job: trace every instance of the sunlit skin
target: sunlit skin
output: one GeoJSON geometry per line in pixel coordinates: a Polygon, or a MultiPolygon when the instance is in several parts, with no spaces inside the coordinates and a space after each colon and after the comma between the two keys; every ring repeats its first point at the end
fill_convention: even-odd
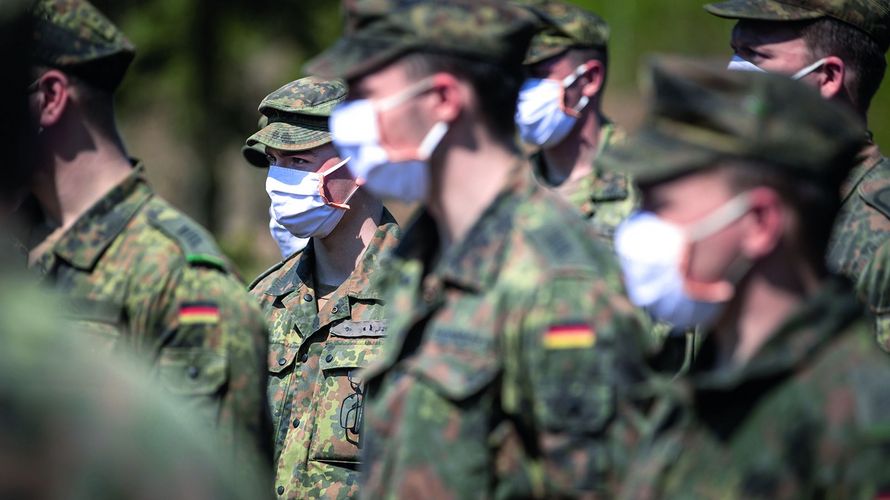
{"type": "MultiPolygon", "coordinates": [[[[543,151],[547,172],[545,173],[549,182],[556,185],[583,177],[592,171],[602,123],[600,112],[601,91],[605,80],[605,67],[601,61],[586,60],[587,71],[565,90],[564,106],[568,109],[573,109],[585,94],[591,101],[579,114],[578,120],[573,129],[561,142],[543,151]]],[[[561,80],[574,73],[579,63],[566,52],[527,67],[528,75],[533,78],[561,80]]]]}
{"type": "MultiPolygon", "coordinates": [[[[779,22],[741,20],[734,27],[730,44],[735,54],[769,72],[779,74],[792,75],[817,61],[806,42],[791,24],[779,22]]],[[[835,56],[828,56],[824,65],[803,78],[801,81],[818,89],[824,99],[840,100],[851,106],[846,89],[850,78],[843,60],[835,56]]]]}
{"type": "MultiPolygon", "coordinates": [[[[805,297],[819,287],[824,275],[821,269],[816,269],[804,259],[795,237],[797,217],[784,203],[776,191],[768,187],[756,187],[748,191],[750,206],[747,213],[718,232],[695,243],[690,258],[689,279],[707,283],[730,279],[735,281],[732,297],[714,327],[718,348],[719,363],[742,364],[752,357],[781,323],[796,309],[805,297]],[[738,269],[741,262],[744,277],[728,276],[733,268],[738,269]]],[[[737,195],[727,170],[716,165],[713,169],[699,171],[655,184],[642,186],[643,206],[664,220],[684,227],[695,223],[737,195]]]]}

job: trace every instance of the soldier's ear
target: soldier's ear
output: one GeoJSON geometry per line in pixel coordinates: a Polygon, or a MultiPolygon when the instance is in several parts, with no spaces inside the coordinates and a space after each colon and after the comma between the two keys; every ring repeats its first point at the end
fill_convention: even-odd
{"type": "Polygon", "coordinates": [[[746,227],[746,235],[742,243],[742,250],[747,258],[753,261],[761,259],[770,254],[777,248],[790,231],[788,220],[788,206],[782,202],[780,195],[774,189],[767,187],[757,187],[749,191],[750,215],[743,220],[746,227]]]}
{"type": "Polygon", "coordinates": [[[822,69],[818,74],[820,90],[822,97],[828,100],[833,99],[845,93],[846,66],[843,60],[835,56],[830,56],[825,59],[822,69]]]}
{"type": "Polygon", "coordinates": [[[592,98],[600,93],[605,83],[605,66],[602,61],[592,59],[586,62],[587,70],[584,75],[586,78],[586,83],[582,86],[582,94],[592,99],[592,98]]]}
{"type": "Polygon", "coordinates": [[[61,71],[54,69],[50,69],[40,76],[35,83],[34,99],[39,126],[45,129],[50,128],[59,122],[69,106],[70,89],[68,77],[61,71]]]}

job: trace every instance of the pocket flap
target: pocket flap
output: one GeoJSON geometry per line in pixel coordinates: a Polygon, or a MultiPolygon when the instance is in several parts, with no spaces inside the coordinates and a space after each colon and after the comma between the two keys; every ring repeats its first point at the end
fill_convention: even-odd
{"type": "Polygon", "coordinates": [[[103,323],[115,325],[120,324],[123,316],[123,305],[116,302],[91,299],[83,297],[69,297],[64,299],[64,309],[63,313],[64,317],[68,319],[93,323],[103,323]]]}
{"type": "Polygon", "coordinates": [[[225,356],[216,352],[202,348],[164,348],[161,352],[158,364],[158,368],[161,384],[170,392],[177,395],[209,395],[217,392],[227,379],[227,364],[225,356]]]}
{"type": "Polygon", "coordinates": [[[372,321],[344,321],[330,328],[330,333],[335,336],[348,338],[363,337],[381,337],[385,336],[387,329],[387,322],[384,320],[376,320],[372,321]]]}
{"type": "Polygon", "coordinates": [[[327,343],[321,353],[320,366],[322,370],[357,368],[361,368],[369,365],[373,359],[377,357],[382,347],[382,343],[355,342],[343,343],[338,342],[336,343],[327,343]]]}
{"type": "Polygon", "coordinates": [[[297,346],[278,343],[269,344],[268,363],[269,371],[272,373],[279,373],[291,366],[294,362],[297,353],[299,349],[297,346]]]}
{"type": "Polygon", "coordinates": [[[455,401],[463,400],[475,395],[491,384],[494,379],[500,374],[500,368],[496,356],[484,356],[478,353],[470,352],[455,352],[451,353],[441,353],[435,357],[427,355],[417,358],[412,366],[411,371],[431,385],[446,398],[455,401]]]}

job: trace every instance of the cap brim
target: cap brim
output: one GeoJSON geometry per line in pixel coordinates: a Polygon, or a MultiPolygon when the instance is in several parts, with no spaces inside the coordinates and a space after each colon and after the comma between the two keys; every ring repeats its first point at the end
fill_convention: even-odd
{"type": "Polygon", "coordinates": [[[248,138],[247,143],[258,143],[270,147],[286,151],[302,151],[315,148],[331,142],[330,132],[325,128],[314,128],[282,122],[273,122],[248,138]]]}
{"type": "Polygon", "coordinates": [[[345,36],[337,41],[334,45],[309,61],[304,67],[305,73],[329,79],[337,78],[349,80],[365,74],[391,61],[406,51],[409,47],[395,43],[391,43],[377,39],[371,39],[354,36],[345,36]]]}
{"type": "Polygon", "coordinates": [[[569,43],[562,42],[538,40],[534,40],[531,45],[524,61],[522,65],[530,66],[560,55],[564,53],[572,47],[569,43]]]}
{"type": "Polygon", "coordinates": [[[617,145],[608,148],[596,161],[602,169],[630,174],[638,182],[645,183],[668,179],[686,173],[706,168],[712,165],[721,157],[719,153],[669,138],[650,130],[645,129],[617,145]]]}
{"type": "Polygon", "coordinates": [[[730,19],[744,19],[774,21],[788,21],[805,20],[825,17],[824,13],[772,0],[730,0],[722,2],[704,5],[705,10],[714,16],[730,19]]]}
{"type": "Polygon", "coordinates": [[[256,142],[255,140],[249,139],[248,140],[241,150],[243,156],[250,165],[259,168],[268,168],[269,164],[267,156],[265,152],[265,146],[256,142]]]}

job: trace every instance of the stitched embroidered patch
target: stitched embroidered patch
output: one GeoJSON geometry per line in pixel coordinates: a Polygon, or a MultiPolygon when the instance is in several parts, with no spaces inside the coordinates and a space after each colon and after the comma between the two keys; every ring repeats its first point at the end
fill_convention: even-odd
{"type": "Polygon", "coordinates": [[[215,324],[219,322],[220,314],[218,306],[213,303],[189,303],[181,305],[179,313],[179,323],[182,325],[207,324],[215,324]]]}
{"type": "Polygon", "coordinates": [[[575,349],[590,348],[594,346],[596,342],[596,335],[593,329],[587,324],[579,323],[577,324],[571,324],[555,326],[551,327],[544,335],[543,340],[543,344],[546,349],[575,349]]]}

